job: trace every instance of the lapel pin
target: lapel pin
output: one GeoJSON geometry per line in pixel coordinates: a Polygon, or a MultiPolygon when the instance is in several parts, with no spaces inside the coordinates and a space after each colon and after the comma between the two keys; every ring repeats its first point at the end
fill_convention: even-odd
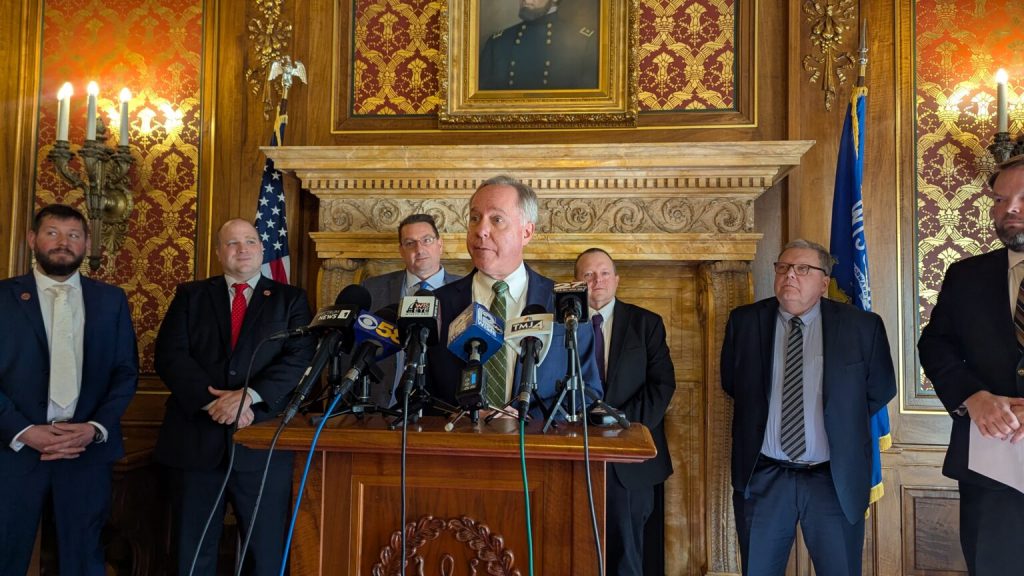
{"type": "Polygon", "coordinates": [[[31,294],[28,292],[22,292],[20,298],[21,296],[21,300],[26,301],[32,300],[31,299],[31,294]]]}
{"type": "Polygon", "coordinates": [[[263,294],[265,297],[269,297],[271,295],[271,291],[269,290],[265,290],[264,289],[263,294]]]}

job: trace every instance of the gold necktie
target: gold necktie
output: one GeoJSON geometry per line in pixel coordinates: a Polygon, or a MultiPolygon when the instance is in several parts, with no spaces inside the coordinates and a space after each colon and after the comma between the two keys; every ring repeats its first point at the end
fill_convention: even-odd
{"type": "Polygon", "coordinates": [[[70,299],[71,285],[58,284],[46,289],[54,296],[52,313],[49,388],[50,399],[62,408],[67,408],[77,399],[79,391],[77,368],[75,353],[74,324],[70,299]]]}

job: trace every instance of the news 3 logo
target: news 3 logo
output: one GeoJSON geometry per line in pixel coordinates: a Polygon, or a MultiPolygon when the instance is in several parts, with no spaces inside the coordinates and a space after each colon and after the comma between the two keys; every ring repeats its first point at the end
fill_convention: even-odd
{"type": "Polygon", "coordinates": [[[342,310],[325,310],[318,313],[316,320],[318,321],[341,320],[347,319],[350,316],[351,310],[344,309],[342,310]]]}
{"type": "Polygon", "coordinates": [[[390,323],[384,321],[370,314],[363,313],[357,319],[359,325],[366,330],[374,332],[383,338],[388,339],[399,345],[399,336],[397,327],[390,323]]]}

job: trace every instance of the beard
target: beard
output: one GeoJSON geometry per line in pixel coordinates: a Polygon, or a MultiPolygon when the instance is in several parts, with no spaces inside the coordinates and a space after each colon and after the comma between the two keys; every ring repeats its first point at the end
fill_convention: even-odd
{"type": "Polygon", "coordinates": [[[518,17],[524,22],[529,22],[537,19],[547,14],[552,5],[552,1],[547,1],[541,6],[530,6],[525,3],[521,3],[518,14],[518,17]]]}
{"type": "Polygon", "coordinates": [[[54,249],[48,253],[44,253],[38,250],[34,250],[36,260],[43,272],[49,276],[68,276],[72,274],[81,267],[85,256],[84,252],[76,257],[71,251],[58,249],[54,249]],[[67,254],[72,256],[72,260],[67,262],[58,262],[51,258],[51,254],[55,254],[60,253],[67,254]]]}

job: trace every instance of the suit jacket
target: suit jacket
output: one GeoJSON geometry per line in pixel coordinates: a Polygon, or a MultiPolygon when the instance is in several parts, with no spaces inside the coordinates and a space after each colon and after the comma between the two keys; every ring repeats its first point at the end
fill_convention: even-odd
{"type": "MultiPolygon", "coordinates": [[[[251,360],[253,368],[248,386],[260,395],[263,402],[253,406],[255,423],[273,418],[282,410],[314,354],[311,338],[295,338],[265,342],[257,348],[264,339],[277,332],[308,325],[311,318],[307,297],[302,289],[261,277],[250,299],[236,346],[232,351],[228,288],[223,275],[180,285],[159,330],[155,351],[155,369],[170,391],[155,453],[158,461],[174,468],[211,470],[223,462],[231,442],[229,426],[215,423],[202,408],[215,399],[206,389],[238,390],[243,387],[251,360]]],[[[266,453],[238,446],[234,466],[238,470],[262,469],[266,453]]]]}
{"type": "MultiPolygon", "coordinates": [[[[455,394],[464,364],[458,357],[447,349],[449,324],[472,302],[472,288],[474,269],[468,276],[434,291],[441,307],[441,324],[438,345],[428,349],[428,369],[427,386],[437,398],[457,406],[455,394]]],[[[565,330],[563,324],[555,324],[550,344],[551,349],[542,363],[537,367],[538,393],[542,400],[549,402],[557,397],[556,381],[563,378],[566,372],[565,330]]],[[[594,353],[593,328],[587,323],[581,323],[577,331],[578,348],[581,362],[581,374],[585,385],[601,396],[603,392],[594,353]]],[[[528,281],[525,306],[539,304],[549,311],[554,311],[554,282],[526,266],[528,281]]],[[[515,373],[518,384],[520,368],[518,364],[515,373]]],[[[516,357],[510,354],[510,361],[516,357]]]]}
{"type": "MultiPolygon", "coordinates": [[[[80,393],[72,422],[97,422],[107,429],[108,437],[106,443],[92,444],[76,459],[67,463],[72,466],[114,462],[124,454],[120,420],[133,396],[137,385],[138,359],[136,339],[125,294],[120,288],[83,277],[81,283],[85,315],[83,361],[80,393]]],[[[49,346],[43,321],[34,274],[29,274],[0,281],[0,317],[5,319],[0,328],[0,458],[0,475],[20,475],[29,472],[39,463],[39,453],[27,446],[16,452],[9,447],[13,437],[30,425],[46,423],[49,397],[49,346]]]]}
{"type": "MultiPolygon", "coordinates": [[[[831,473],[840,504],[847,519],[852,523],[863,518],[868,502],[871,485],[872,452],[878,448],[871,443],[870,417],[896,395],[895,375],[884,325],[878,315],[824,298],[821,303],[823,362],[823,413],[830,454],[831,473]]],[[[732,462],[732,482],[734,490],[745,491],[760,453],[767,425],[772,376],[774,334],[779,305],[774,297],[734,309],[728,320],[721,358],[721,377],[724,391],[734,399],[732,462]]]]}
{"type": "Polygon", "coordinates": [[[943,469],[944,475],[959,480],[992,487],[1001,485],[968,469],[970,416],[954,414],[967,398],[978,391],[985,390],[997,395],[1016,397],[1024,396],[1024,379],[1016,375],[1024,365],[1018,347],[1010,308],[1008,284],[1008,257],[1006,248],[956,262],[948,268],[935,306],[918,342],[920,362],[940,399],[953,418],[953,427],[943,469]]]}
{"type": "Polygon", "coordinates": [[[666,332],[662,318],[653,312],[616,299],[613,312],[613,321],[605,383],[605,402],[623,411],[631,422],[639,422],[649,428],[659,453],[654,458],[638,464],[610,464],[610,468],[624,487],[631,489],[649,487],[665,481],[672,474],[673,469],[664,429],[664,416],[676,388],[674,368],[666,341],[666,332]]]}
{"type": "MultiPolygon", "coordinates": [[[[362,282],[362,286],[371,294],[371,313],[391,304],[397,304],[401,298],[402,288],[406,278],[406,269],[367,278],[362,282]]],[[[371,392],[371,399],[378,405],[387,407],[391,402],[393,387],[394,387],[397,362],[397,355],[379,361],[378,365],[383,373],[380,385],[374,386],[371,392]]],[[[449,273],[446,268],[443,281],[446,285],[461,278],[461,276],[449,273]]]]}

